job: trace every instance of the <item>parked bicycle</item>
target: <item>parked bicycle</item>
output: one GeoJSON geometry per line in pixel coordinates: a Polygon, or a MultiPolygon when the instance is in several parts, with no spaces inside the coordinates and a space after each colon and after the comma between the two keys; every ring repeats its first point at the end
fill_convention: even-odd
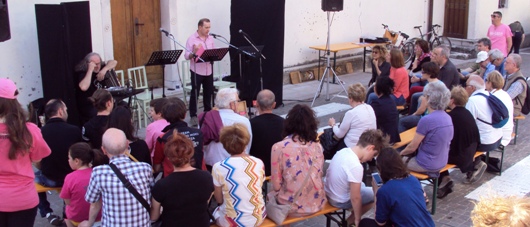
{"type": "Polygon", "coordinates": [[[397,32],[389,30],[389,29],[388,25],[382,24],[382,25],[385,30],[383,37],[388,39],[390,43],[386,44],[388,49],[396,48],[400,49],[402,51],[405,62],[406,63],[410,62],[414,53],[414,42],[410,40],[408,40],[410,36],[406,34],[401,32],[402,31],[397,32]],[[396,46],[399,36],[403,37],[402,38],[398,45],[396,46]]]}
{"type": "Polygon", "coordinates": [[[420,33],[420,37],[416,37],[410,40],[414,42],[418,39],[423,39],[428,41],[430,45],[431,50],[438,46],[442,45],[446,46],[449,50],[449,52],[452,48],[452,45],[450,40],[446,37],[439,35],[439,29],[442,27],[436,23],[434,26],[433,24],[431,31],[427,32],[428,33],[423,34],[421,28],[423,26],[415,26],[414,28],[418,30],[420,33]],[[430,40],[429,38],[430,35],[430,40]]]}

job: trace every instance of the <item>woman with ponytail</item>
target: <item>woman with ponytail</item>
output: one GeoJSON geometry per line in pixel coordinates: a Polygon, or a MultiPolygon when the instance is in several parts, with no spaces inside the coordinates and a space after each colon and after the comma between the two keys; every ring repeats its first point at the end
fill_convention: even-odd
{"type": "MultiPolygon", "coordinates": [[[[68,227],[78,226],[78,224],[84,220],[88,220],[90,205],[84,198],[90,179],[92,168],[98,165],[103,164],[104,160],[103,154],[98,150],[90,148],[90,145],[84,142],[79,142],[74,144],[69,148],[68,161],[70,166],[74,171],[66,176],[63,187],[59,196],[64,200],[66,217],[65,222],[68,227]]],[[[97,220],[101,220],[101,212],[96,219],[97,220]]]]}

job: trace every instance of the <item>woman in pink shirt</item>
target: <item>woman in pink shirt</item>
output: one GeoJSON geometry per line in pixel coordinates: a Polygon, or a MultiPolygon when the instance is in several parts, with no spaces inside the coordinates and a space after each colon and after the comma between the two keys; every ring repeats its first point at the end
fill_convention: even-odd
{"type": "Polygon", "coordinates": [[[26,123],[26,114],[16,98],[19,93],[14,82],[8,79],[0,78],[0,185],[0,226],[30,227],[34,225],[38,205],[39,201],[34,183],[35,176],[32,167],[32,162],[38,162],[43,158],[49,155],[51,151],[43,138],[39,128],[34,123],[26,123]]]}
{"type": "Polygon", "coordinates": [[[391,64],[390,75],[389,77],[394,80],[394,86],[393,93],[392,97],[396,103],[396,105],[401,105],[405,104],[405,100],[409,95],[409,79],[407,71],[404,66],[405,65],[403,55],[400,49],[392,49],[390,52],[390,60],[391,64]]]}

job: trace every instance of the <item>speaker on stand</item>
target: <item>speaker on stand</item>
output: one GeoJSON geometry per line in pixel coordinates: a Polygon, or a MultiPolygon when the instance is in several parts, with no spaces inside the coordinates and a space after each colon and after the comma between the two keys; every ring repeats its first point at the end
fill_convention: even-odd
{"type": "Polygon", "coordinates": [[[343,9],[344,0],[322,0],[322,10],[325,11],[342,11],[343,9]]]}

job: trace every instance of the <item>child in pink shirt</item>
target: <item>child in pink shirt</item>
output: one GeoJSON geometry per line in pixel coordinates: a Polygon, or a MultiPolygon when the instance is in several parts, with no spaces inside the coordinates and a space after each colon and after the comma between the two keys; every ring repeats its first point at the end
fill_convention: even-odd
{"type": "MultiPolygon", "coordinates": [[[[66,205],[65,209],[66,217],[65,222],[68,227],[78,226],[79,223],[89,218],[89,214],[90,204],[84,199],[91,175],[93,164],[99,163],[102,158],[101,154],[92,150],[89,144],[84,142],[80,142],[72,145],[69,150],[68,161],[70,166],[74,171],[66,176],[63,187],[59,196],[64,200],[66,205]]],[[[96,220],[101,220],[101,213],[99,213],[96,220]]]]}
{"type": "Polygon", "coordinates": [[[153,122],[149,124],[146,130],[146,134],[145,141],[148,147],[151,152],[151,156],[153,158],[155,145],[158,137],[163,134],[162,130],[170,124],[163,118],[161,113],[162,109],[166,103],[166,98],[160,98],[150,101],[150,109],[149,114],[153,120],[153,122]]]}

